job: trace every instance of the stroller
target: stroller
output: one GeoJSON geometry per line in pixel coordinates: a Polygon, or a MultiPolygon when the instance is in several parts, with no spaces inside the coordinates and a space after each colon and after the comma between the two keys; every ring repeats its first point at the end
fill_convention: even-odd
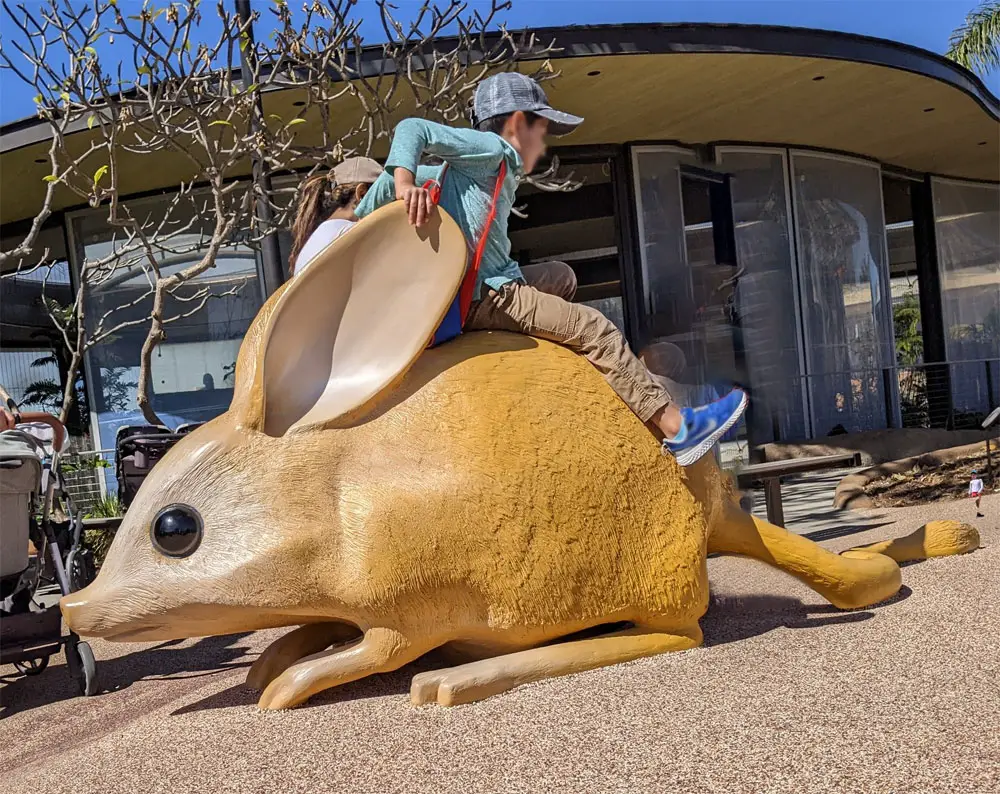
{"type": "Polygon", "coordinates": [[[182,438],[203,423],[194,422],[180,425],[174,432],[162,425],[132,425],[120,427],[116,434],[115,473],[118,489],[119,500],[126,509],[130,506],[143,482],[155,464],[182,438]]]}
{"type": "Polygon", "coordinates": [[[90,583],[96,575],[92,554],[82,541],[82,520],[62,486],[58,462],[66,437],[64,425],[44,412],[20,414],[16,429],[0,432],[0,664],[13,664],[22,675],[38,675],[46,668],[50,657],[64,647],[68,667],[84,695],[94,695],[99,687],[92,649],[73,632],[63,635],[59,598],[90,583]],[[66,512],[62,521],[56,517],[62,507],[66,512]]]}

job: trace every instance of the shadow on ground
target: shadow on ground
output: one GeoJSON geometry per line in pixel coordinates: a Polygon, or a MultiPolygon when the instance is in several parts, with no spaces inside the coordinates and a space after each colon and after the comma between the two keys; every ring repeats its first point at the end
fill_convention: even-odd
{"type": "MultiPolygon", "coordinates": [[[[97,661],[97,674],[102,693],[121,690],[140,680],[150,678],[166,680],[213,675],[230,669],[249,666],[250,662],[245,659],[246,649],[239,646],[239,640],[249,635],[243,634],[204,638],[187,647],[178,647],[183,641],[170,641],[118,657],[97,661]]],[[[4,683],[0,717],[5,717],[79,695],[79,691],[67,668],[64,660],[60,663],[53,662],[42,674],[35,676],[20,676],[10,668],[11,674],[0,678],[4,683]]]]}
{"type": "MultiPolygon", "coordinates": [[[[705,617],[701,621],[705,648],[748,639],[781,628],[801,629],[857,623],[874,618],[873,609],[881,609],[908,598],[913,592],[904,585],[893,598],[863,610],[845,611],[830,605],[808,605],[794,598],[766,595],[714,598],[705,617]]],[[[438,652],[433,652],[394,672],[371,676],[322,692],[311,699],[300,708],[311,708],[372,698],[402,696],[409,693],[412,678],[419,673],[453,666],[458,662],[438,652]]],[[[254,705],[260,694],[249,689],[241,682],[234,686],[176,710],[171,715],[176,716],[200,711],[254,705]]],[[[574,639],[600,634],[599,629],[573,635],[574,639]]],[[[607,630],[619,629],[628,624],[608,625],[607,630]]]]}
{"type": "MultiPolygon", "coordinates": [[[[454,662],[445,661],[439,654],[433,652],[391,673],[373,675],[320,693],[298,708],[309,708],[366,699],[404,695],[409,694],[411,679],[419,673],[451,666],[454,662]]],[[[242,681],[236,685],[178,709],[171,713],[176,716],[207,710],[255,705],[261,693],[248,689],[242,681]]]]}
{"type": "Polygon", "coordinates": [[[804,533],[803,536],[816,542],[824,541],[861,533],[887,526],[891,526],[896,522],[890,521],[878,523],[873,523],[853,524],[842,526],[826,528],[804,533]]]}
{"type": "Polygon", "coordinates": [[[705,648],[753,638],[779,628],[800,629],[848,624],[866,621],[876,616],[873,610],[890,606],[909,597],[913,593],[905,584],[894,597],[877,605],[858,610],[846,611],[830,605],[807,605],[797,599],[779,596],[757,595],[742,597],[725,596],[713,599],[705,616],[701,622],[705,648]]]}

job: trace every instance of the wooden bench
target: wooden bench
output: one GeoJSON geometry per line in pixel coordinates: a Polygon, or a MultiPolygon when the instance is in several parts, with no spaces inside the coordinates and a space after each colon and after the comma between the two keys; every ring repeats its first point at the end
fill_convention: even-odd
{"type": "Polygon", "coordinates": [[[784,519],[781,492],[781,477],[831,469],[856,468],[861,466],[861,453],[844,453],[825,456],[774,461],[746,466],[737,473],[737,483],[740,490],[751,488],[759,484],[764,485],[766,505],[767,520],[777,526],[784,527],[784,519]]]}

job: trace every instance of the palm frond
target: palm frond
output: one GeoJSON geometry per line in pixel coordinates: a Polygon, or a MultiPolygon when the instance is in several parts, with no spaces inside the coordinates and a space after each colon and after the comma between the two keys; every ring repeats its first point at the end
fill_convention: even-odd
{"type": "Polygon", "coordinates": [[[984,75],[1000,66],[1000,0],[988,0],[967,15],[964,24],[953,32],[946,57],[966,68],[984,75]]]}

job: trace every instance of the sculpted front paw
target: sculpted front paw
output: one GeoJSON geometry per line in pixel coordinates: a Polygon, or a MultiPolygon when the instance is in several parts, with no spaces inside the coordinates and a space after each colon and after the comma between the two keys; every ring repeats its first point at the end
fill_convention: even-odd
{"type": "Polygon", "coordinates": [[[295,672],[287,671],[280,675],[267,685],[258,701],[259,708],[266,710],[276,710],[289,709],[299,705],[307,700],[312,692],[308,688],[308,681],[303,681],[295,672]]]}

